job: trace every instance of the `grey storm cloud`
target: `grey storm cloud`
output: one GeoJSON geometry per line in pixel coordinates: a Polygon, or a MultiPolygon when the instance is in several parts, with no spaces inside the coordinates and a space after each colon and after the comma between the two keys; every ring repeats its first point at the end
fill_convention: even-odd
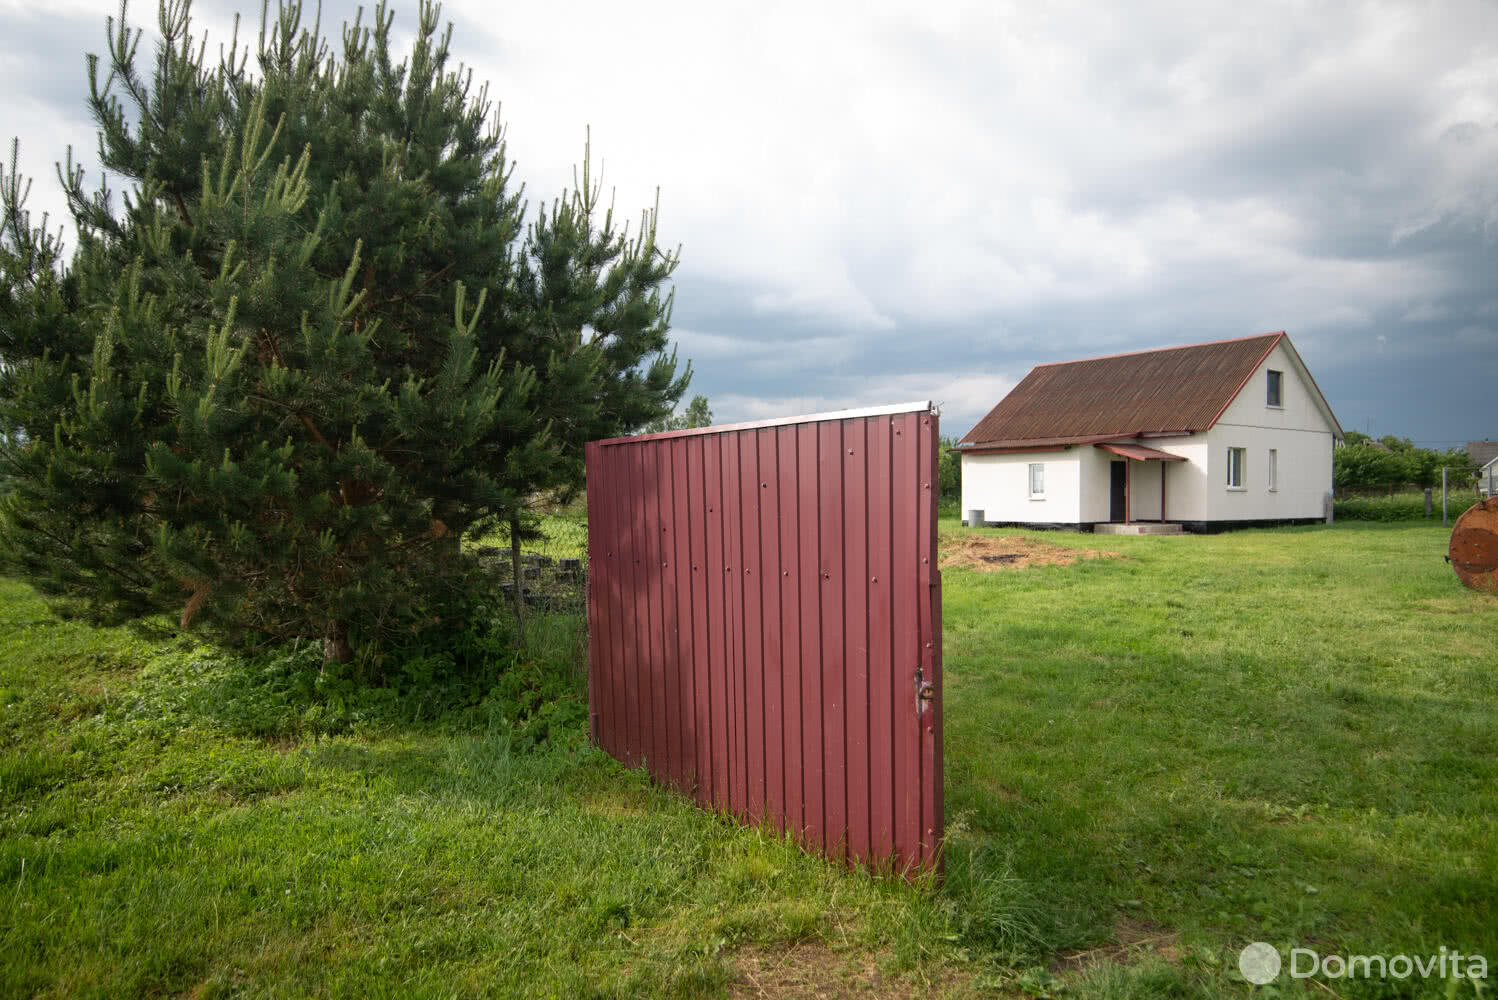
{"type": "MultiPolygon", "coordinates": [[[[449,0],[454,52],[502,102],[513,156],[533,202],[567,186],[591,125],[594,154],[625,218],[661,199],[661,238],[683,246],[674,320],[679,350],[721,420],[926,398],[944,403],[944,429],[963,433],[1035,363],[1288,329],[1345,426],[1443,444],[1498,434],[1492,388],[1498,361],[1498,7],[1481,0],[1444,3],[1131,3],[934,2],[916,12],[897,2],[711,3],[665,0],[650,12],[603,2],[504,6],[449,0]]],[[[102,50],[111,1],[65,0],[50,5],[0,5],[0,26],[11,41],[0,63],[10,101],[1,133],[22,136],[23,170],[37,177],[37,208],[58,209],[50,168],[68,142],[92,159],[82,52],[102,50]]],[[[215,46],[228,38],[234,4],[199,0],[193,10],[215,46]]],[[[325,3],[321,23],[331,37],[357,5],[325,3]]],[[[397,41],[409,40],[417,5],[395,3],[397,41]]],[[[143,54],[153,45],[154,6],[136,1],[130,15],[148,29],[143,54]]],[[[259,5],[245,8],[242,39],[258,31],[259,5]]]]}

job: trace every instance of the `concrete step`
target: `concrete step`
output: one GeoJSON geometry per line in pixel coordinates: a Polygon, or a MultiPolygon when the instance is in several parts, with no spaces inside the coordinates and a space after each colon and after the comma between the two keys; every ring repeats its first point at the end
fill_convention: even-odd
{"type": "Polygon", "coordinates": [[[1177,523],[1139,522],[1131,523],[1099,523],[1094,526],[1094,533],[1101,534],[1128,535],[1179,535],[1184,533],[1181,525],[1177,523]]]}

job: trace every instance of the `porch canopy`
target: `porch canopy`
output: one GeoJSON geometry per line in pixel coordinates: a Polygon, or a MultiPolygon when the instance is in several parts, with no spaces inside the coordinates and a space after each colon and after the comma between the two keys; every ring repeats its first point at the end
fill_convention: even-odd
{"type": "MultiPolygon", "coordinates": [[[[1142,445],[1133,443],[1120,443],[1100,442],[1093,446],[1129,460],[1141,461],[1184,462],[1187,458],[1142,445]]],[[[1124,500],[1124,524],[1131,523],[1132,479],[1129,463],[1125,462],[1124,500]]],[[[1166,522],[1166,490],[1164,468],[1162,464],[1160,484],[1160,520],[1162,524],[1166,522]]]]}
{"type": "Polygon", "coordinates": [[[1155,460],[1162,461],[1187,461],[1185,457],[1136,444],[1098,443],[1096,447],[1128,459],[1143,461],[1155,460]]]}

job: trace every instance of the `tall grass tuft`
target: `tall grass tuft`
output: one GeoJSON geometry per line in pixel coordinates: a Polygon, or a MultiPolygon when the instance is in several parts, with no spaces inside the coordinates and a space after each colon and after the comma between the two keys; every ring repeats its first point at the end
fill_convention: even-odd
{"type": "Polygon", "coordinates": [[[1033,885],[1015,873],[1012,857],[989,847],[980,847],[970,852],[950,851],[947,856],[947,876],[944,888],[953,928],[969,946],[999,955],[1018,964],[1043,956],[1058,945],[1047,919],[1047,911],[1033,885]]]}

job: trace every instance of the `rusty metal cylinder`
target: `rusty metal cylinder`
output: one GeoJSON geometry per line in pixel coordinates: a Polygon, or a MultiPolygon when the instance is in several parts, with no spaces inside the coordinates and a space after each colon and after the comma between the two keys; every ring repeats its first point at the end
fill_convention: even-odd
{"type": "Polygon", "coordinates": [[[1490,497],[1466,511],[1457,521],[1452,530],[1447,558],[1460,579],[1468,587],[1498,596],[1498,497],[1490,497]]]}

